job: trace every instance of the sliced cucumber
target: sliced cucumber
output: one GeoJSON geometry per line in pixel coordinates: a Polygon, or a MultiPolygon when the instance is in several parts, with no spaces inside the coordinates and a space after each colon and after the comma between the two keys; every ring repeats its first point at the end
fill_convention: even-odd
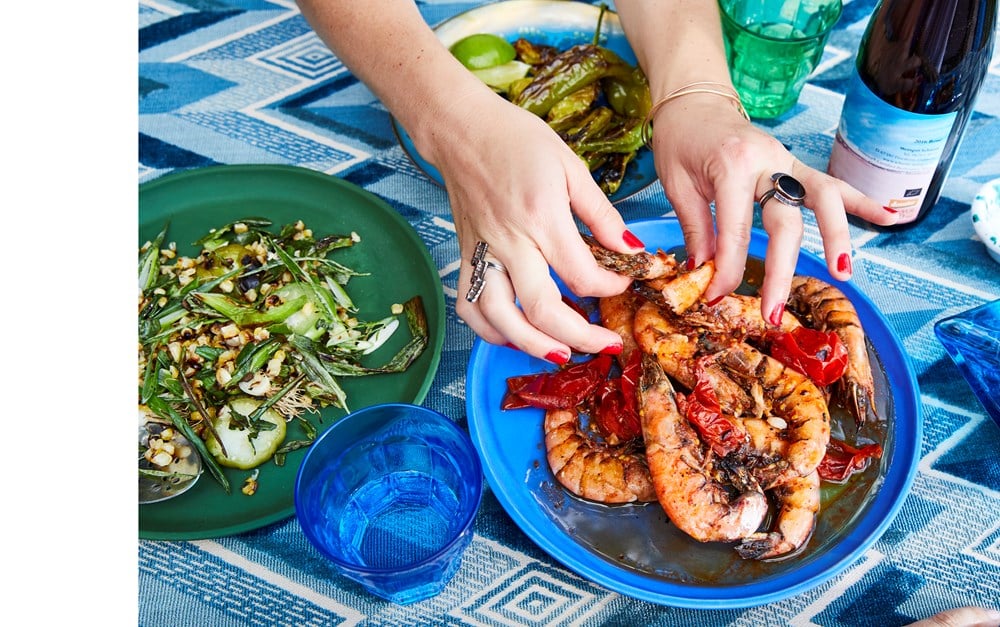
{"type": "MultiPolygon", "coordinates": [[[[240,469],[251,469],[269,460],[284,441],[286,433],[286,423],[283,417],[272,409],[267,409],[261,419],[274,424],[276,428],[269,430],[261,430],[251,439],[249,429],[232,428],[232,412],[222,411],[212,422],[218,440],[212,433],[206,439],[206,447],[221,466],[240,469]]],[[[237,397],[229,402],[230,409],[244,416],[248,416],[260,405],[259,401],[246,397],[237,397]]]]}

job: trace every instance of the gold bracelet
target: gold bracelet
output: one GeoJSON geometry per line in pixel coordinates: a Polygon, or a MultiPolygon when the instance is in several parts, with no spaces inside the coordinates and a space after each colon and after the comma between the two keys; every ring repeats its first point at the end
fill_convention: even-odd
{"type": "Polygon", "coordinates": [[[740,113],[749,122],[750,117],[743,105],[737,92],[725,84],[708,81],[700,81],[685,85],[671,92],[652,105],[642,125],[641,136],[647,145],[652,138],[651,127],[653,117],[662,106],[675,99],[689,94],[704,93],[714,94],[727,98],[735,103],[740,113]],[[723,89],[713,89],[707,87],[719,87],[723,89]]]}

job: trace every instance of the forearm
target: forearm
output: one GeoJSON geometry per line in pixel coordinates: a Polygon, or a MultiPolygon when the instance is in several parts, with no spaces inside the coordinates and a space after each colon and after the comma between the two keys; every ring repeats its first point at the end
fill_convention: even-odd
{"type": "Polygon", "coordinates": [[[435,128],[447,128],[456,135],[471,124],[471,103],[480,98],[496,98],[495,94],[456,60],[440,42],[420,14],[413,0],[385,0],[359,2],[355,0],[298,0],[302,13],[318,35],[354,75],[364,82],[410,134],[422,154],[434,163],[432,146],[435,128]]]}
{"type": "Polygon", "coordinates": [[[650,82],[651,97],[654,102],[680,87],[697,81],[710,81],[731,86],[716,0],[617,0],[616,7],[624,30],[641,66],[650,82]]]}

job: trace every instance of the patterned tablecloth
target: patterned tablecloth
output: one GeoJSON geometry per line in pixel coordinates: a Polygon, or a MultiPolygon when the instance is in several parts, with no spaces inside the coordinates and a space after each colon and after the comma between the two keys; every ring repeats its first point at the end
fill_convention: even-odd
{"type": "MultiPolygon", "coordinates": [[[[994,62],[941,200],[921,226],[900,233],[881,234],[853,227],[855,283],[883,311],[911,358],[919,381],[924,420],[920,470],[894,524],[861,558],[833,580],[788,600],[744,610],[694,610],[659,606],[614,593],[572,573],[541,550],[515,525],[488,489],[475,526],[475,536],[456,577],[439,597],[404,608],[380,601],[336,574],[308,543],[294,518],[237,536],[201,541],[140,541],[138,545],[139,623],[144,625],[469,624],[495,625],[620,624],[738,624],[899,625],[953,606],[982,603],[1000,608],[1000,430],[988,417],[933,334],[935,321],[1000,297],[1000,269],[973,234],[968,207],[979,185],[1000,175],[1000,67],[994,62]]],[[[313,34],[292,0],[139,0],[139,183],[176,171],[219,164],[270,163],[304,166],[346,179],[382,197],[416,228],[438,268],[449,309],[441,367],[424,403],[465,425],[465,372],[474,335],[453,313],[458,272],[457,247],[445,192],[414,167],[396,141],[387,112],[313,34]]],[[[848,1],[820,66],[792,113],[762,124],[806,163],[825,168],[853,56],[875,1],[848,1]]],[[[673,214],[657,183],[619,206],[627,220],[673,214]]],[[[421,0],[418,7],[432,25],[479,3],[463,0],[421,0]]],[[[806,211],[805,249],[821,254],[821,241],[812,215],[806,211]]]]}

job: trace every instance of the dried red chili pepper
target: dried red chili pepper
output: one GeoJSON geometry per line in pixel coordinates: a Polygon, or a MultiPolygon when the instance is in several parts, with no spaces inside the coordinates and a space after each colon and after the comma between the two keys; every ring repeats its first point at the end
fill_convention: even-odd
{"type": "Polygon", "coordinates": [[[842,483],[855,473],[862,471],[867,467],[869,458],[880,458],[882,454],[882,447],[878,444],[871,444],[856,448],[851,446],[840,440],[830,439],[826,453],[817,469],[821,480],[842,483]]]}
{"type": "Polygon", "coordinates": [[[809,377],[813,382],[822,387],[831,384],[842,376],[847,366],[847,349],[835,332],[824,332],[806,327],[799,327],[789,332],[775,332],[770,335],[770,355],[784,364],[809,377]]]}
{"type": "Polygon", "coordinates": [[[701,435],[702,440],[708,444],[717,455],[724,456],[738,449],[746,441],[746,431],[723,414],[716,394],[710,380],[699,372],[695,387],[687,397],[684,409],[685,416],[701,435]]]}
{"type": "Polygon", "coordinates": [[[623,370],[621,376],[609,379],[597,389],[591,411],[591,417],[602,436],[609,439],[612,435],[620,441],[626,441],[641,437],[642,433],[635,388],[641,367],[641,354],[636,350],[630,361],[623,370]]]}
{"type": "Polygon", "coordinates": [[[591,419],[600,434],[605,438],[615,443],[631,440],[641,436],[641,427],[638,414],[629,408],[627,399],[621,390],[621,379],[616,377],[606,381],[598,390],[590,411],[591,419]]]}
{"type": "Polygon", "coordinates": [[[501,402],[501,409],[515,409],[527,407],[534,407],[544,409],[571,409],[584,402],[608,376],[612,362],[612,357],[608,355],[601,355],[587,361],[575,363],[557,371],[511,377],[507,379],[507,390],[501,402]]]}
{"type": "Polygon", "coordinates": [[[632,353],[628,362],[623,369],[620,377],[621,381],[620,385],[623,395],[627,402],[627,407],[638,416],[639,408],[636,390],[642,371],[642,352],[635,349],[632,353]]]}

